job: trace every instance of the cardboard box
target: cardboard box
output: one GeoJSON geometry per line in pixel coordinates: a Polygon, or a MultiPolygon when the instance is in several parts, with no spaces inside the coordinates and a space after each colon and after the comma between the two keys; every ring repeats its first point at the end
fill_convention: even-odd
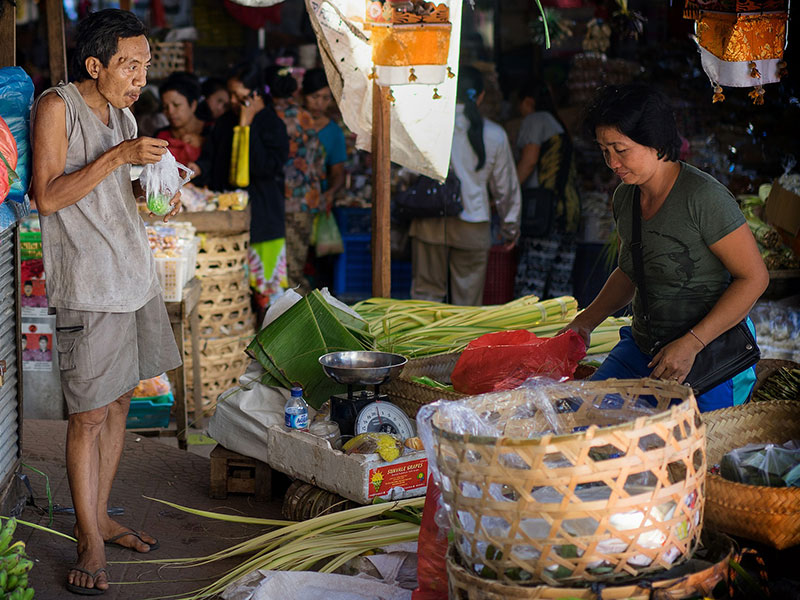
{"type": "Polygon", "coordinates": [[[773,185],[766,202],[766,214],[767,220],[770,224],[786,231],[792,236],[796,237],[800,231],[800,196],[786,189],[776,180],[773,185]]]}
{"type": "Polygon", "coordinates": [[[409,452],[391,463],[384,462],[377,454],[360,455],[356,454],[348,455],[331,447],[329,441],[305,432],[289,431],[281,427],[271,426],[267,428],[268,454],[264,459],[272,468],[362,504],[370,504],[376,497],[390,500],[425,496],[428,479],[428,462],[424,451],[409,452]]]}

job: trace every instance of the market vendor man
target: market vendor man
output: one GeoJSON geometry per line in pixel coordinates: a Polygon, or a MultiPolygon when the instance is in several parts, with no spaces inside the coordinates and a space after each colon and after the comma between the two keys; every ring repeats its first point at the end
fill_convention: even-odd
{"type": "MultiPolygon", "coordinates": [[[[66,447],[67,474],[76,515],[77,563],[68,571],[67,590],[86,595],[100,594],[109,586],[104,544],[117,544],[138,552],[149,552],[158,547],[155,537],[133,530],[107,517],[107,504],[123,446],[126,419],[132,393],[140,379],[152,378],[181,364],[165,307],[143,223],[135,207],[138,182],[131,182],[131,165],[155,164],[167,150],[167,141],[146,137],[136,138],[136,124],[130,110],[145,84],[150,55],[145,26],[130,12],[112,9],[95,12],[78,25],[74,60],[70,74],[74,82],[46,90],[33,109],[33,174],[30,192],[40,213],[49,306],[55,308],[60,377],[69,412],[66,447]]],[[[178,194],[171,201],[171,217],[181,209],[178,194]]]]}

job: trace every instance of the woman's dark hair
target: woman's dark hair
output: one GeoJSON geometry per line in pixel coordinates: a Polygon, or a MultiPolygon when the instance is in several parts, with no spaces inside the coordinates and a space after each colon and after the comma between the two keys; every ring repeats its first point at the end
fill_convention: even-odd
{"type": "Polygon", "coordinates": [[[314,68],[306,71],[303,77],[302,90],[303,95],[310,95],[326,87],[330,87],[323,68],[314,68]]]}
{"type": "Polygon", "coordinates": [[[226,81],[234,79],[239,81],[246,88],[259,95],[268,103],[270,99],[270,90],[267,86],[265,79],[263,70],[254,62],[240,65],[232,70],[226,81]]]}
{"type": "Polygon", "coordinates": [[[672,109],[665,95],[649,86],[640,84],[627,84],[615,86],[607,86],[601,89],[592,101],[585,113],[584,126],[586,133],[594,139],[596,132],[596,128],[604,126],[615,128],[638,144],[653,148],[658,152],[659,157],[669,161],[678,160],[681,143],[672,109]]]}
{"type": "Polygon", "coordinates": [[[483,134],[483,120],[476,103],[479,96],[484,90],[484,86],[482,74],[477,68],[469,66],[463,66],[459,68],[457,92],[457,101],[464,105],[464,113],[470,123],[467,133],[468,141],[479,159],[475,170],[479,170],[485,165],[486,155],[483,134]]]}
{"type": "Polygon", "coordinates": [[[75,40],[76,45],[70,75],[74,81],[79,82],[92,78],[85,67],[86,60],[90,57],[96,57],[106,68],[118,49],[118,40],[147,35],[147,30],[144,24],[131,12],[118,9],[105,9],[91,14],[78,24],[75,40]]]}
{"type": "Polygon", "coordinates": [[[535,108],[536,112],[548,112],[556,119],[566,133],[567,128],[560,116],[550,89],[546,84],[535,79],[530,79],[521,84],[518,90],[518,97],[520,102],[528,98],[532,98],[535,103],[535,108]]]}
{"type": "Polygon", "coordinates": [[[297,89],[298,85],[296,79],[291,73],[291,68],[278,65],[271,65],[264,70],[266,82],[270,89],[272,96],[279,99],[291,97],[297,89]]]}
{"type": "Polygon", "coordinates": [[[203,97],[206,98],[221,90],[227,91],[226,85],[223,79],[216,77],[210,77],[201,83],[201,92],[203,97]]]}
{"type": "Polygon", "coordinates": [[[163,101],[164,94],[169,91],[174,91],[185,97],[190,106],[192,102],[199,101],[201,97],[201,89],[199,81],[196,75],[188,72],[173,72],[168,77],[159,87],[159,94],[163,101]]]}

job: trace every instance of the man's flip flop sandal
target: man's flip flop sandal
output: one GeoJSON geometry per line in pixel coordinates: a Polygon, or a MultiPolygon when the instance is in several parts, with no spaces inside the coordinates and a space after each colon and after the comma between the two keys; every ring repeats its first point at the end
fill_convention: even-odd
{"type": "MultiPolygon", "coordinates": [[[[81,586],[68,582],[66,584],[66,588],[69,592],[80,595],[100,595],[106,592],[106,589],[100,589],[95,587],[89,588],[81,586]]],[[[93,573],[83,568],[75,566],[70,569],[72,571],[78,571],[90,576],[94,582],[100,573],[106,573],[106,578],[108,575],[107,568],[99,568],[93,573]]]]}
{"type": "Polygon", "coordinates": [[[115,546],[138,552],[135,548],[121,544],[117,541],[124,537],[132,535],[136,537],[140,542],[150,547],[146,553],[148,553],[158,549],[161,546],[157,540],[150,544],[144,540],[138,532],[131,530],[119,534],[105,541],[105,545],[110,546],[115,546]]]}

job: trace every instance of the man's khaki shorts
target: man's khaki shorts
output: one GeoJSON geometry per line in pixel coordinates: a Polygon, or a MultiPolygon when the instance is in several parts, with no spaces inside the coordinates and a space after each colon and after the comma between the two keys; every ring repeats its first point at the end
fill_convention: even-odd
{"type": "Polygon", "coordinates": [[[129,313],[109,313],[82,311],[60,308],[56,308],[56,336],[61,382],[69,413],[79,413],[106,406],[137,386],[139,381],[157,376],[181,365],[181,360],[161,293],[160,294],[137,311],[129,313]]]}

